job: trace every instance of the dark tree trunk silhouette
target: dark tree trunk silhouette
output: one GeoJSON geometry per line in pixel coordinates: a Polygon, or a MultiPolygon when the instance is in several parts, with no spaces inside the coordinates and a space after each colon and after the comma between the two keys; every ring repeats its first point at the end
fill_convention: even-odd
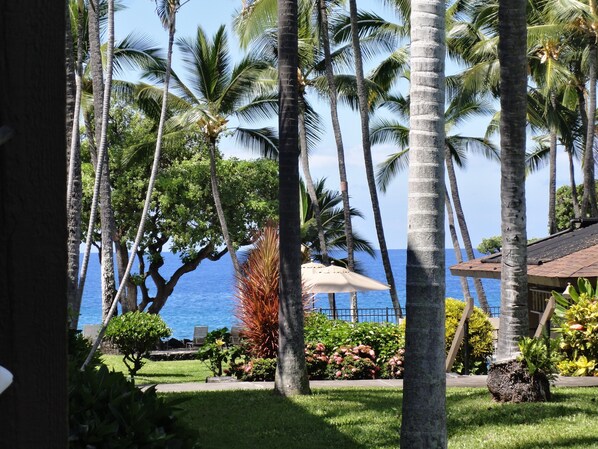
{"type": "Polygon", "coordinates": [[[67,255],[65,93],[65,3],[40,1],[17,2],[10,0],[0,0],[0,117],[0,364],[14,374],[14,382],[0,397],[0,445],[4,448],[47,448],[66,449],[68,445],[67,356],[67,255]]]}

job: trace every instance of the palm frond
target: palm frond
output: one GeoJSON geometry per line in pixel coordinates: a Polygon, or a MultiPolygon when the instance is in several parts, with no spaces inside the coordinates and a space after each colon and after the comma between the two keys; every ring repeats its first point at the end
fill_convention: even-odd
{"type": "Polygon", "coordinates": [[[257,129],[237,128],[234,133],[237,142],[244,147],[256,152],[260,154],[260,156],[272,159],[278,159],[278,148],[279,142],[278,137],[274,128],[265,127],[257,129]]]}
{"type": "Polygon", "coordinates": [[[404,148],[403,150],[389,156],[386,160],[379,164],[376,174],[376,182],[380,190],[384,193],[386,193],[392,179],[400,172],[407,168],[409,161],[409,148],[404,148]]]}

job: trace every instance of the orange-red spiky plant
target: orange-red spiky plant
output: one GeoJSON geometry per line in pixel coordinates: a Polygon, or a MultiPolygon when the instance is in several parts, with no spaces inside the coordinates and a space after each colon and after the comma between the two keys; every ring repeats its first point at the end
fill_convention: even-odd
{"type": "Polygon", "coordinates": [[[279,265],[278,232],[276,226],[269,225],[262,231],[241,270],[241,274],[237,277],[237,294],[238,302],[236,310],[236,315],[243,328],[243,336],[246,340],[254,357],[275,358],[278,345],[278,317],[279,295],[279,265]]]}

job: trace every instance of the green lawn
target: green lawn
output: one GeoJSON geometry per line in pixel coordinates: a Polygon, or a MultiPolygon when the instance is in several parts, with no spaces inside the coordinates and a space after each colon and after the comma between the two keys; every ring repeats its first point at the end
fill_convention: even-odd
{"type": "MultiPolygon", "coordinates": [[[[341,389],[315,389],[311,396],[288,399],[275,396],[269,391],[227,391],[175,394],[166,395],[169,401],[185,400],[178,406],[182,409],[180,418],[195,436],[202,449],[239,449],[248,448],[273,449],[336,448],[351,449],[398,448],[402,393],[399,389],[341,389]]],[[[598,448],[598,388],[553,389],[554,401],[549,403],[529,404],[496,404],[491,401],[487,390],[453,388],[448,391],[448,418],[449,448],[538,449],[550,448],[587,449],[598,448]]]]}
{"type": "MultiPolygon", "coordinates": [[[[212,375],[210,371],[205,364],[197,360],[165,361],[150,361],[145,358],[145,364],[138,373],[135,379],[137,385],[164,383],[204,382],[207,377],[212,375]]],[[[124,373],[128,377],[128,371],[122,360],[122,356],[116,355],[102,355],[102,361],[110,368],[124,373]]]]}

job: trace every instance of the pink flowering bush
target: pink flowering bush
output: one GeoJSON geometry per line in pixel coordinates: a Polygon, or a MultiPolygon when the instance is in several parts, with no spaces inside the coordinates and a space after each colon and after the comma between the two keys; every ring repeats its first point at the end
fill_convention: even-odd
{"type": "Polygon", "coordinates": [[[305,350],[307,372],[310,379],[325,379],[326,377],[327,368],[329,361],[328,355],[326,354],[327,350],[326,346],[322,343],[307,343],[305,350]]]}
{"type": "Polygon", "coordinates": [[[275,376],[276,366],[276,358],[254,358],[245,363],[241,363],[230,366],[232,367],[224,372],[231,375],[242,381],[273,381],[275,376]]]}
{"type": "Polygon", "coordinates": [[[353,347],[347,346],[341,346],[330,356],[327,369],[327,376],[331,379],[372,379],[376,378],[380,370],[376,363],[376,355],[374,351],[371,347],[364,345],[358,345],[353,347]]]}
{"type": "Polygon", "coordinates": [[[403,378],[404,370],[404,356],[405,350],[401,348],[397,353],[388,360],[382,367],[381,373],[381,377],[386,378],[395,379],[399,379],[403,378]]]}

